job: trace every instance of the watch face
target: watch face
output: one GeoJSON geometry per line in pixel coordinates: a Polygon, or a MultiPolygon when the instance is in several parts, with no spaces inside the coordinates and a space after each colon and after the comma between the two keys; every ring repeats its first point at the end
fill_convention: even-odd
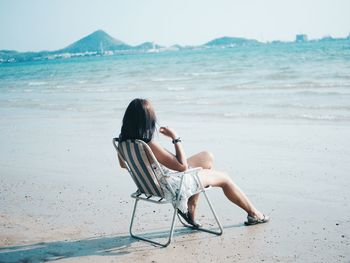
{"type": "Polygon", "coordinates": [[[182,139],[178,138],[176,139],[175,139],[172,141],[174,144],[182,141],[180,140],[182,139]]]}

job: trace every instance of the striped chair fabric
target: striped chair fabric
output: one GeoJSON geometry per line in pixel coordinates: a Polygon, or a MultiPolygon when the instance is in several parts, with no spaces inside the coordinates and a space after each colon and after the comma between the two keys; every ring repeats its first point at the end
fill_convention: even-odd
{"type": "Polygon", "coordinates": [[[149,196],[156,196],[164,198],[164,194],[162,190],[156,175],[153,169],[147,154],[146,152],[147,150],[141,143],[136,140],[126,140],[128,141],[119,142],[118,147],[121,154],[124,159],[127,163],[130,169],[130,173],[134,181],[140,192],[145,194],[149,196]]]}

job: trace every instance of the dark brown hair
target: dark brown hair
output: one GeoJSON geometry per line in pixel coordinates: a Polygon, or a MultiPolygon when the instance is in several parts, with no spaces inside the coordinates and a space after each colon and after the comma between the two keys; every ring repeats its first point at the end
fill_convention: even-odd
{"type": "Polygon", "coordinates": [[[132,139],[139,139],[148,142],[152,140],[155,129],[156,119],[155,113],[151,104],[148,100],[136,98],[136,99],[132,100],[128,106],[126,110],[123,118],[123,122],[119,139],[121,141],[132,139]]]}

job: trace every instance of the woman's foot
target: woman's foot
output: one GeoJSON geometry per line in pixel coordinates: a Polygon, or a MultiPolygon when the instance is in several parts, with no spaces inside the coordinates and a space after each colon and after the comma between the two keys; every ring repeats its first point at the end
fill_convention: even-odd
{"type": "Polygon", "coordinates": [[[200,223],[195,220],[194,219],[192,215],[188,212],[184,213],[180,210],[178,208],[178,214],[189,224],[195,228],[198,228],[202,226],[200,223]]]}
{"type": "Polygon", "coordinates": [[[246,226],[259,224],[264,223],[265,223],[269,222],[270,218],[267,216],[263,214],[259,217],[258,216],[254,216],[248,215],[247,217],[247,221],[243,223],[246,225],[246,226]]]}

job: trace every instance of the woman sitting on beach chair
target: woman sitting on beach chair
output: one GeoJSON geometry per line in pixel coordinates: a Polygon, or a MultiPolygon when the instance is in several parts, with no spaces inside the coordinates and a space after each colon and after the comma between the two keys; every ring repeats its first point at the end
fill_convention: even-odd
{"type": "MultiPolygon", "coordinates": [[[[163,148],[153,137],[155,131],[156,117],[153,107],[149,101],[144,99],[134,99],[127,108],[123,118],[123,122],[119,138],[119,142],[130,140],[138,139],[147,143],[165,172],[173,170],[181,172],[186,170],[190,167],[199,167],[204,168],[198,171],[198,177],[204,187],[220,187],[229,200],[247,212],[247,218],[246,225],[251,225],[268,222],[269,218],[254,207],[247,197],[225,172],[222,172],[212,169],[213,163],[213,155],[206,150],[194,155],[187,159],[180,138],[174,130],[168,127],[160,127],[159,132],[172,140],[175,148],[175,155],[163,148]]],[[[186,190],[183,209],[179,209],[179,214],[190,224],[195,227],[200,227],[200,225],[195,219],[197,205],[199,196],[198,192],[200,191],[198,184],[193,177],[188,177],[183,183],[186,190]]],[[[126,168],[124,163],[120,159],[120,164],[122,168],[126,168]]]]}

